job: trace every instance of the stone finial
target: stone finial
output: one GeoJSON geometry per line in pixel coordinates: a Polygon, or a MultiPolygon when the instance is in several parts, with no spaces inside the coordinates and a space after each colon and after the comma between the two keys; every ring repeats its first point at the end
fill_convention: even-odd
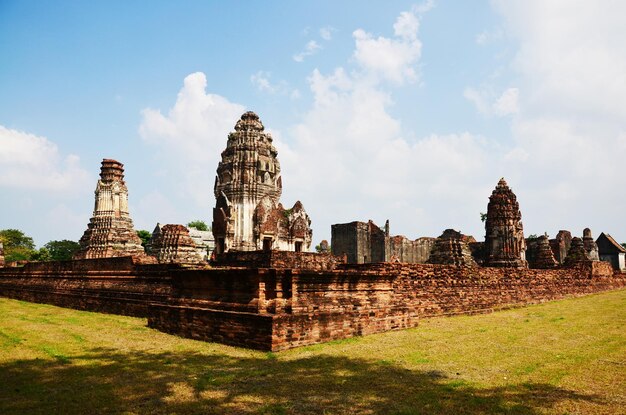
{"type": "Polygon", "coordinates": [[[596,261],[600,261],[599,254],[599,250],[597,245],[595,241],[592,236],[591,230],[588,228],[583,229],[583,244],[589,260],[596,261]]]}
{"type": "Polygon", "coordinates": [[[239,132],[243,131],[264,132],[264,127],[257,114],[251,111],[247,111],[241,116],[240,120],[236,123],[235,127],[235,131],[239,132]]]}
{"type": "Polygon", "coordinates": [[[330,245],[327,240],[322,240],[319,245],[319,252],[322,253],[329,253],[331,248],[330,249],[330,245]]]}
{"type": "Polygon", "coordinates": [[[523,232],[523,226],[521,220],[521,214],[516,197],[503,178],[501,178],[489,199],[485,224],[486,233],[485,242],[486,266],[527,268],[525,257],[526,247],[523,232]]]}
{"type": "Polygon", "coordinates": [[[431,251],[431,253],[427,263],[434,264],[473,266],[477,265],[473,258],[467,242],[469,238],[459,232],[452,229],[446,229],[441,236],[436,239],[431,251]]]}

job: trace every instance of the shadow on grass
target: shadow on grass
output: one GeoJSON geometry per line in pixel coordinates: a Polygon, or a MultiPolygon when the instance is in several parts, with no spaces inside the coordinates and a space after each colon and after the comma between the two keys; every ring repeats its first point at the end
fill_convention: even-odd
{"type": "Polygon", "coordinates": [[[121,354],[118,350],[95,349],[83,356],[71,356],[68,361],[24,360],[0,365],[0,412],[4,414],[43,413],[85,414],[102,413],[187,413],[280,414],[359,413],[412,414],[422,413],[467,414],[497,413],[532,414],[549,409],[562,400],[595,402],[597,398],[543,384],[529,384],[485,389],[473,387],[458,379],[447,378],[438,372],[412,371],[388,363],[322,355],[313,357],[288,360],[272,354],[251,358],[237,358],[221,355],[206,355],[183,352],[160,354],[130,352],[121,354]]]}

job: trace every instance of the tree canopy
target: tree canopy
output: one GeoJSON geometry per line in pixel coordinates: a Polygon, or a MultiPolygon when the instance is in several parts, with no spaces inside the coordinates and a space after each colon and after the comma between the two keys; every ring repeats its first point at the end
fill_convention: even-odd
{"type": "MultiPolygon", "coordinates": [[[[50,260],[57,261],[71,260],[73,256],[80,247],[79,243],[69,240],[54,240],[45,244],[43,248],[39,250],[41,251],[44,249],[48,250],[50,260]]],[[[44,258],[39,260],[45,260],[44,258]]]]}
{"type": "Polygon", "coordinates": [[[0,231],[0,240],[3,244],[4,248],[5,261],[9,262],[11,261],[30,260],[35,252],[35,245],[33,239],[25,234],[21,231],[16,229],[5,229],[0,231]]]}
{"type": "Polygon", "coordinates": [[[144,249],[152,237],[152,233],[146,230],[137,230],[136,232],[142,242],[141,244],[144,249]]]}
{"type": "Polygon", "coordinates": [[[9,262],[14,261],[52,261],[71,260],[74,254],[80,247],[79,243],[69,240],[56,240],[50,241],[39,249],[35,249],[35,245],[33,239],[17,229],[0,230],[0,241],[4,246],[5,261],[9,262]]]}
{"type": "Polygon", "coordinates": [[[188,223],[187,226],[190,227],[194,228],[200,231],[206,231],[210,230],[209,226],[203,221],[199,220],[195,220],[188,223]]]}

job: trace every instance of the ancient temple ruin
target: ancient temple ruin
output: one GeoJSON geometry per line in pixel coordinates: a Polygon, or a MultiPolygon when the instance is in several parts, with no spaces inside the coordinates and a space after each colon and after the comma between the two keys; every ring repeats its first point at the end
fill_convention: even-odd
{"type": "Polygon", "coordinates": [[[558,263],[551,248],[549,239],[545,234],[531,240],[527,240],[527,246],[528,248],[527,253],[532,255],[527,255],[527,260],[529,264],[530,268],[541,269],[549,269],[557,267],[558,263]]]}
{"type": "Polygon", "coordinates": [[[204,261],[204,256],[200,253],[196,244],[190,236],[187,227],[179,224],[169,224],[161,226],[158,223],[153,233],[149,245],[148,253],[156,258],[159,263],[200,263],[204,261]]]}
{"type": "Polygon", "coordinates": [[[299,201],[290,209],[285,209],[279,201],[282,191],[282,182],[277,152],[272,143],[272,136],[264,131],[264,127],[259,118],[254,112],[245,112],[236,124],[235,131],[229,134],[226,148],[218,165],[214,189],[216,203],[213,213],[212,231],[215,237],[217,254],[232,251],[270,250],[274,249],[290,251],[309,251],[312,239],[312,232],[308,215],[299,201]]]}
{"type": "Polygon", "coordinates": [[[585,249],[584,243],[582,239],[578,237],[573,237],[571,243],[570,248],[564,262],[564,266],[573,266],[579,264],[579,263],[590,262],[590,260],[585,249]]]}
{"type": "Polygon", "coordinates": [[[572,238],[571,232],[566,230],[560,230],[554,239],[550,239],[549,243],[554,255],[555,259],[559,264],[563,264],[569,250],[571,244],[572,238]]]}
{"type": "Polygon", "coordinates": [[[109,159],[102,159],[100,177],[97,183],[95,194],[95,207],[87,229],[79,241],[80,247],[79,251],[75,254],[74,259],[102,258],[128,256],[146,257],[141,241],[133,227],[133,223],[128,210],[128,190],[124,178],[124,171],[123,164],[115,160],[109,159]]]}
{"type": "Polygon", "coordinates": [[[384,228],[377,226],[372,220],[364,222],[357,221],[340,224],[331,225],[331,249],[333,254],[339,256],[346,256],[347,263],[366,263],[389,262],[418,263],[426,263],[436,238],[424,237],[412,240],[402,235],[389,236],[389,220],[386,221],[384,228]]]}
{"type": "Polygon", "coordinates": [[[486,231],[485,240],[485,266],[500,267],[519,267],[524,268],[528,267],[525,257],[526,246],[523,231],[519,206],[515,195],[508,186],[505,180],[501,178],[489,199],[485,227],[486,231]]]}
{"type": "Polygon", "coordinates": [[[3,244],[4,243],[0,242],[0,267],[3,267],[5,264],[4,251],[3,244]]]}
{"type": "Polygon", "coordinates": [[[435,241],[434,245],[427,263],[432,264],[467,266],[477,266],[468,244],[469,241],[475,241],[473,237],[468,237],[453,229],[446,229],[435,241]]]}
{"type": "Polygon", "coordinates": [[[583,229],[583,238],[582,238],[586,253],[588,258],[593,261],[599,261],[600,259],[599,255],[598,246],[592,236],[591,230],[588,228],[583,229]]]}

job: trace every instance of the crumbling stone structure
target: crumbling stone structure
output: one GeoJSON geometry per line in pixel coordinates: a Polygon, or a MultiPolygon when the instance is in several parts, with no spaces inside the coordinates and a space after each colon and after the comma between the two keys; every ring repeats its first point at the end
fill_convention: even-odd
{"type": "Polygon", "coordinates": [[[488,312],[497,309],[626,287],[626,274],[615,273],[608,262],[588,261],[569,268],[545,270],[468,267],[436,265],[388,263],[356,265],[334,265],[332,256],[280,251],[266,252],[238,252],[261,260],[256,267],[195,268],[173,264],[141,264],[133,257],[30,263],[22,267],[0,268],[0,296],[86,310],[147,317],[149,326],[167,332],[193,338],[265,350],[279,350],[332,340],[416,326],[423,317],[488,312]],[[308,268],[295,268],[303,259],[308,268]],[[312,260],[316,268],[309,269],[312,260]]]}
{"type": "Polygon", "coordinates": [[[210,254],[214,251],[215,247],[215,243],[212,231],[211,230],[203,231],[197,229],[193,227],[187,227],[189,235],[195,244],[199,255],[203,257],[203,259],[208,260],[210,254]]]}
{"type": "Polygon", "coordinates": [[[128,191],[124,178],[123,163],[110,159],[102,159],[100,177],[97,183],[95,194],[95,204],[94,211],[87,228],[79,242],[80,248],[73,258],[78,259],[101,258],[128,256],[135,256],[143,258],[147,261],[150,261],[141,245],[141,241],[133,227],[133,223],[128,210],[128,191]]]}
{"type": "Polygon", "coordinates": [[[545,234],[528,242],[528,252],[532,252],[532,260],[529,256],[528,258],[529,267],[537,269],[549,269],[557,267],[558,263],[555,258],[548,238],[545,234]]]}
{"type": "Polygon", "coordinates": [[[319,245],[319,253],[330,253],[331,250],[330,245],[327,240],[322,240],[319,245]]]}
{"type": "Polygon", "coordinates": [[[551,239],[549,242],[555,258],[559,264],[563,264],[571,245],[572,237],[571,232],[564,230],[560,230],[554,239],[551,239]]]}
{"type": "Polygon", "coordinates": [[[264,131],[264,127],[259,118],[254,112],[245,112],[236,124],[235,131],[229,134],[226,148],[222,153],[222,159],[218,165],[214,189],[216,203],[213,213],[212,231],[215,237],[217,254],[228,251],[270,250],[275,249],[293,251],[309,251],[312,239],[311,222],[302,205],[298,200],[291,209],[285,209],[279,202],[282,191],[282,181],[277,153],[270,134],[264,131]]]}
{"type": "Polygon", "coordinates": [[[415,240],[411,240],[402,235],[389,237],[387,261],[393,262],[412,263],[427,263],[429,256],[437,238],[429,237],[421,237],[415,240]]]}
{"type": "Polygon", "coordinates": [[[592,236],[591,230],[588,228],[583,229],[583,244],[588,258],[593,261],[600,261],[598,246],[592,236]]]}
{"type": "Polygon", "coordinates": [[[383,262],[387,261],[386,250],[386,242],[388,238],[388,221],[384,230],[379,227],[371,220],[366,223],[356,221],[343,224],[335,224],[331,226],[331,248],[333,255],[341,256],[346,254],[347,262],[355,264],[383,262]]]}
{"type": "Polygon", "coordinates": [[[196,245],[189,235],[189,231],[185,226],[176,224],[169,224],[163,226],[157,225],[150,241],[148,253],[156,257],[159,263],[199,263],[204,262],[204,257],[199,253],[196,245]]]}
{"type": "Polygon", "coordinates": [[[571,245],[566,258],[563,265],[567,267],[568,266],[573,266],[579,264],[579,263],[590,262],[589,258],[582,239],[578,237],[574,237],[571,241],[571,245]]]}
{"type": "Polygon", "coordinates": [[[331,250],[334,255],[346,255],[348,263],[357,264],[383,262],[425,263],[428,259],[436,238],[423,237],[413,241],[401,235],[395,236],[389,236],[389,221],[386,221],[384,229],[378,226],[371,220],[366,223],[357,221],[341,224],[335,224],[331,226],[331,250]]]}
{"type": "Polygon", "coordinates": [[[477,265],[472,256],[471,250],[468,245],[468,241],[475,238],[468,237],[453,229],[446,229],[441,236],[436,239],[427,263],[430,264],[455,265],[460,266],[471,266],[473,267],[477,265]]]}
{"type": "Polygon", "coordinates": [[[0,242],[0,267],[2,267],[5,265],[4,250],[3,244],[4,243],[0,242]]]}
{"type": "Polygon", "coordinates": [[[508,186],[505,180],[501,178],[491,196],[488,205],[485,226],[486,230],[485,243],[485,265],[493,267],[509,267],[524,268],[528,266],[525,256],[526,247],[521,219],[521,212],[515,195],[508,186]]]}

